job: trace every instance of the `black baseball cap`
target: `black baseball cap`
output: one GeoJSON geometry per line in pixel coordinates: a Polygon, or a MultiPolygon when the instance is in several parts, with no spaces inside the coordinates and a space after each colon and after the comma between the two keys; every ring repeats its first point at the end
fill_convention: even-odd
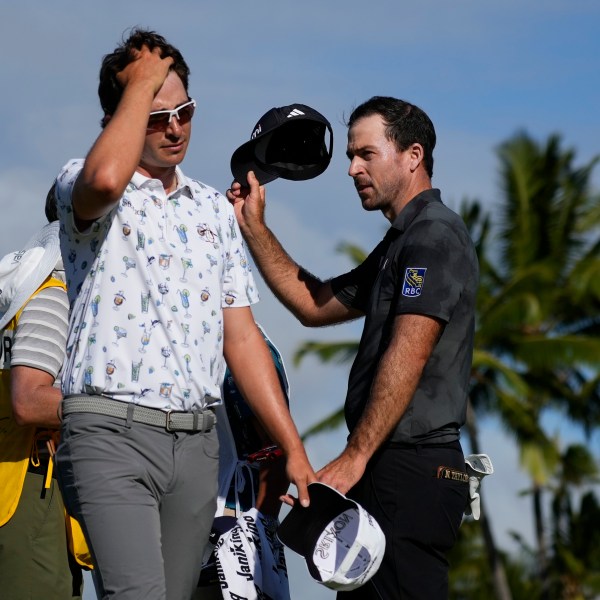
{"type": "Polygon", "coordinates": [[[325,171],[331,159],[333,148],[333,132],[329,121],[317,111],[305,104],[293,104],[271,109],[260,118],[253,129],[250,140],[239,147],[231,156],[231,170],[235,180],[247,186],[246,175],[252,169],[262,186],[278,177],[298,181],[313,178],[325,171]],[[330,138],[327,143],[327,130],[330,138]]]}

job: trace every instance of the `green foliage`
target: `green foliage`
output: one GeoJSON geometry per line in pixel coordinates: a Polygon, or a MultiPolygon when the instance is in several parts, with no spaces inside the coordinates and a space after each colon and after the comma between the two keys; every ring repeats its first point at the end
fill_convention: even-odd
{"type": "MultiPolygon", "coordinates": [[[[481,529],[481,522],[470,519],[465,519],[460,527],[458,541],[447,557],[450,565],[449,582],[449,600],[490,600],[493,583],[493,578],[481,529]]],[[[501,559],[505,569],[508,583],[513,600],[538,600],[541,595],[541,587],[535,576],[535,565],[532,555],[525,551],[515,558],[501,552],[501,559]]]]}
{"type": "Polygon", "coordinates": [[[361,248],[353,244],[345,242],[343,242],[338,245],[337,250],[340,253],[344,254],[349,257],[354,264],[357,265],[361,264],[367,257],[367,253],[361,248]]]}
{"type": "Polygon", "coordinates": [[[322,432],[338,428],[344,424],[344,412],[343,408],[340,408],[311,427],[302,434],[301,438],[303,441],[312,436],[322,432]]]}
{"type": "Polygon", "coordinates": [[[310,355],[314,355],[325,363],[329,362],[344,363],[350,361],[356,354],[358,347],[358,342],[354,340],[349,341],[333,342],[321,342],[309,341],[302,344],[295,353],[293,359],[294,365],[298,366],[305,356],[310,355]]]}

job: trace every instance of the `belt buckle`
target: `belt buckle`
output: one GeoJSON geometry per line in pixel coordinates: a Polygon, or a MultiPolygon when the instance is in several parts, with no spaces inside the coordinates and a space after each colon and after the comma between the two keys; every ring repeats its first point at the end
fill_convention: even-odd
{"type": "Polygon", "coordinates": [[[171,415],[173,411],[169,409],[166,413],[165,428],[167,432],[171,432],[175,431],[175,430],[171,428],[171,415]]]}

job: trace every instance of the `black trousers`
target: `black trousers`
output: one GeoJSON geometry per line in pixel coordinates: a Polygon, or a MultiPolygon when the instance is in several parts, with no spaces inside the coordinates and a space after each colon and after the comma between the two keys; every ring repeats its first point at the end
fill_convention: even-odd
{"type": "Polygon", "coordinates": [[[445,600],[448,596],[448,564],[446,553],[454,545],[469,495],[468,483],[438,476],[438,467],[445,467],[465,473],[464,457],[459,442],[443,446],[394,446],[382,448],[371,460],[363,477],[348,495],[360,503],[378,522],[386,536],[386,549],[383,561],[377,573],[363,586],[351,592],[338,592],[338,600],[445,600]]]}

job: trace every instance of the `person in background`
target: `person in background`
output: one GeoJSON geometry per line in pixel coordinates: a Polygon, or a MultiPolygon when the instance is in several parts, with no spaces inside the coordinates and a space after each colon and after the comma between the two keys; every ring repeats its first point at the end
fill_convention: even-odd
{"type": "Polygon", "coordinates": [[[315,477],[281,391],[265,340],[254,322],[251,306],[259,299],[233,209],[221,194],[206,184],[186,176],[180,168],[190,141],[195,102],[188,94],[189,69],[180,52],[158,33],[134,28],[123,42],[103,59],[98,90],[103,113],[102,130],[84,159],[69,160],[57,177],[57,196],[71,316],[62,386],[63,391],[61,440],[56,457],[59,481],[68,510],[81,524],[93,557],[96,584],[101,597],[117,597],[121,600],[189,600],[197,587],[203,553],[215,514],[219,449],[215,425],[215,408],[219,403],[224,357],[248,403],[285,456],[287,478],[296,485],[301,501],[308,503],[307,484],[315,477]]]}
{"type": "Polygon", "coordinates": [[[23,250],[9,254],[0,261],[0,320],[2,364],[0,381],[0,595],[11,600],[30,600],[34,598],[65,600],[81,597],[82,583],[81,569],[69,551],[64,506],[52,467],[52,458],[60,424],[58,413],[61,398],[60,375],[65,353],[68,324],[68,303],[58,237],[58,225],[53,185],[48,194],[45,209],[49,223],[28,242],[23,250]]]}
{"type": "Polygon", "coordinates": [[[433,154],[436,138],[433,122],[420,108],[406,101],[388,97],[374,97],[354,109],[348,122],[347,156],[350,162],[349,173],[365,211],[381,211],[392,227],[362,264],[345,274],[323,282],[293,261],[264,222],[265,191],[250,171],[247,188],[234,181],[227,195],[235,208],[241,231],[265,280],[282,303],[306,326],[323,326],[364,317],[364,329],[350,375],[344,411],[350,434],[343,452],[317,473],[318,479],[358,502],[378,521],[386,537],[386,553],[378,572],[363,586],[338,596],[349,599],[447,598],[448,590],[448,564],[445,553],[454,545],[470,490],[458,432],[465,421],[473,342],[478,266],[474,245],[462,220],[442,203],[440,191],[432,188],[433,154]]]}

